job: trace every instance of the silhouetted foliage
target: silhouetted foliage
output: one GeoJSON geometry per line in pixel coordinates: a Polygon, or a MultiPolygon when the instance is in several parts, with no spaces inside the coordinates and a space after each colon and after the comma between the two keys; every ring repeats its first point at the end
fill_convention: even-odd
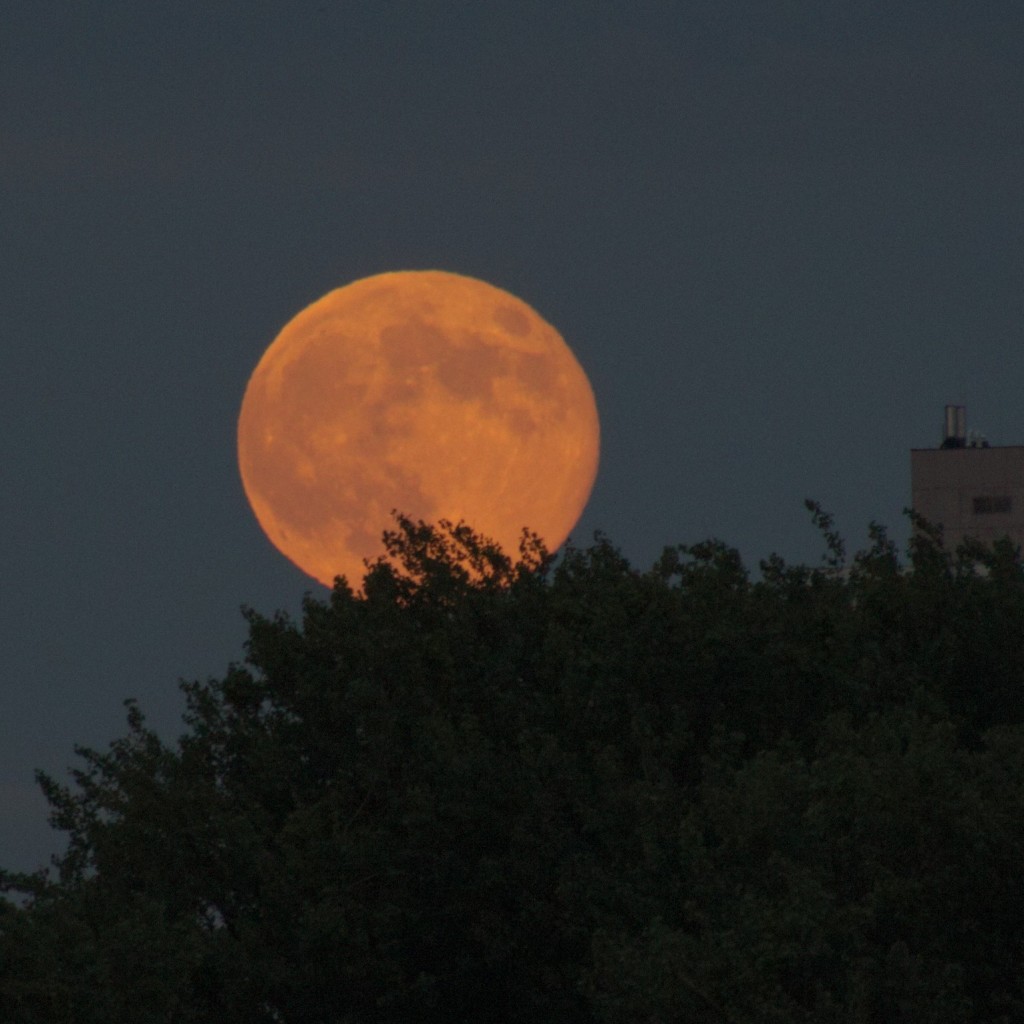
{"type": "Polygon", "coordinates": [[[81,749],[69,786],[41,776],[54,824],[70,841],[50,874],[4,877],[23,903],[0,904],[0,1019],[11,1024],[152,1022],[638,1022],[992,1023],[1024,1020],[1024,895],[1019,862],[1024,843],[1024,568],[1012,544],[944,550],[939,534],[918,520],[905,564],[881,526],[850,561],[827,513],[808,503],[827,550],[820,567],[792,566],[772,556],[753,580],[735,551],[717,540],[668,549],[649,572],[636,571],[604,537],[553,560],[529,534],[514,560],[461,524],[432,526],[400,517],[385,538],[389,555],[370,567],[360,595],[340,579],[327,601],[306,599],[301,622],[249,612],[246,658],[218,680],[186,684],[185,734],[166,744],[129,702],[127,734],[104,751],[81,749]]]}

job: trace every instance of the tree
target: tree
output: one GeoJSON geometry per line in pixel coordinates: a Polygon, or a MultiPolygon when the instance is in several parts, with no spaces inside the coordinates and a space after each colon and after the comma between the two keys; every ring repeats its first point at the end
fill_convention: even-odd
{"type": "Polygon", "coordinates": [[[555,561],[527,534],[515,561],[462,524],[429,525],[399,517],[359,595],[340,579],[327,602],[306,599],[301,622],[249,612],[246,658],[218,680],[186,684],[185,732],[174,745],[161,740],[129,701],[127,734],[104,751],[82,749],[69,786],[41,776],[55,825],[70,837],[52,875],[4,877],[25,899],[0,913],[0,1019],[17,1024],[124,1022],[601,1021],[991,1022],[1020,1019],[1024,905],[1016,868],[1024,830],[1024,746],[1019,695],[1024,673],[1020,558],[1011,547],[945,552],[938,537],[917,533],[905,566],[880,527],[850,564],[826,514],[811,505],[827,554],[820,569],[767,560],[753,581],[735,551],[717,540],[667,550],[650,572],[635,571],[604,537],[555,561]]]}

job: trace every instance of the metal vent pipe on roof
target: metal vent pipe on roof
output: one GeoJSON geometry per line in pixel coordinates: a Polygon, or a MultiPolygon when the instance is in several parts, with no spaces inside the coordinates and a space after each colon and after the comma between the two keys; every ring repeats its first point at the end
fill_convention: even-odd
{"type": "Polygon", "coordinates": [[[945,405],[945,414],[944,438],[942,444],[942,448],[958,448],[966,446],[966,407],[961,405],[945,405]]]}

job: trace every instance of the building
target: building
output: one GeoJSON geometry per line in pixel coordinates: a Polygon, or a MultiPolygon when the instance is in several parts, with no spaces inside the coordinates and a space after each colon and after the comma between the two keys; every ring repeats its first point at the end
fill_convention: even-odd
{"type": "Polygon", "coordinates": [[[912,508],[927,521],[942,528],[945,545],[950,550],[969,536],[988,545],[999,538],[1008,537],[1016,544],[1024,545],[1024,446],[992,446],[980,436],[967,431],[965,407],[947,405],[943,440],[939,448],[911,450],[912,508]]]}

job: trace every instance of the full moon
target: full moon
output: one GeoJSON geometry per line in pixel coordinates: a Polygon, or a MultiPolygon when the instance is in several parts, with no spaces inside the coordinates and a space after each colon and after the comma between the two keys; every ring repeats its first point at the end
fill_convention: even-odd
{"type": "Polygon", "coordinates": [[[593,393],[585,373],[559,333],[525,302],[483,281],[441,271],[405,271],[372,276],[332,291],[295,315],[267,349],[247,384],[238,424],[239,465],[244,488],[257,520],[273,544],[303,571],[330,587],[338,574],[358,589],[369,561],[383,553],[382,532],[394,526],[393,510],[427,522],[460,521],[495,541],[514,558],[524,527],[539,535],[551,551],[562,544],[577,521],[590,494],[598,465],[599,425],[593,393]]]}

